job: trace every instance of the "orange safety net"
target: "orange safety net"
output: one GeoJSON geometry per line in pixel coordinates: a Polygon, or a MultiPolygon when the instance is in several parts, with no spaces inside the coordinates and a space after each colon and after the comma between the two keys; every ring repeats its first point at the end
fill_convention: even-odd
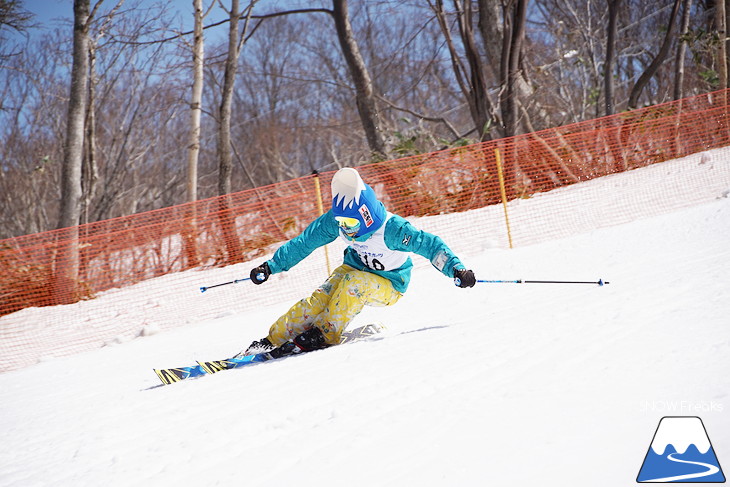
{"type": "MultiPolygon", "coordinates": [[[[250,268],[266,259],[281,243],[295,236],[319,215],[316,186],[320,183],[325,212],[331,200],[329,185],[333,171],[187,204],[71,228],[0,240],[0,372],[33,363],[45,355],[62,355],[99,346],[121,335],[138,334],[157,320],[156,327],[163,329],[220,316],[222,308],[234,312],[301,297],[319,284],[327,275],[322,253],[310,258],[299,273],[292,272],[277,286],[229,286],[201,301],[199,286],[247,277],[250,268]],[[118,293],[132,285],[147,285],[143,300],[118,293]],[[81,303],[91,300],[105,303],[101,310],[82,312],[81,303]],[[54,314],[36,312],[38,307],[56,306],[54,314]],[[164,317],[154,315],[155,308],[172,308],[164,317]],[[104,301],[113,292],[118,299],[104,301]]],[[[709,199],[691,188],[727,184],[727,158],[723,158],[720,174],[710,172],[684,193],[681,167],[666,188],[649,197],[638,193],[629,200],[612,201],[610,185],[586,187],[580,198],[560,197],[562,188],[700,153],[700,162],[708,160],[707,150],[730,147],[730,91],[720,91],[669,103],[529,134],[363,166],[357,168],[391,212],[413,219],[422,228],[442,236],[456,252],[468,254],[488,240],[493,246],[526,245],[632,219],[638,207],[660,212],[709,199]],[[520,202],[543,197],[539,209],[527,210],[520,202]],[[506,201],[502,201],[497,156],[501,161],[506,201]],[[509,216],[510,236],[505,225],[505,213],[509,216]],[[478,209],[482,212],[467,215],[463,212],[478,209]]],[[[335,245],[329,254],[335,265],[339,262],[341,249],[335,245]]],[[[268,329],[268,323],[258,324],[261,335],[268,329]]]]}

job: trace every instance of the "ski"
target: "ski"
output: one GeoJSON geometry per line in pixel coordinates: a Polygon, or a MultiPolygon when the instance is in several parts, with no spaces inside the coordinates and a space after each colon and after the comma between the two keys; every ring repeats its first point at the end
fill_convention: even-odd
{"type": "Polygon", "coordinates": [[[198,361],[198,366],[202,368],[206,373],[211,374],[226,370],[262,362],[272,359],[265,353],[260,353],[258,354],[248,355],[239,357],[235,357],[223,360],[203,362],[198,361]]]}
{"type": "MultiPolygon", "coordinates": [[[[154,369],[154,371],[163,384],[167,385],[184,380],[218,372],[225,370],[233,369],[264,362],[271,359],[267,352],[242,356],[237,356],[223,360],[205,361],[198,361],[195,366],[161,369],[154,369]]],[[[348,343],[367,338],[382,332],[386,328],[380,323],[371,323],[343,332],[341,336],[340,344],[348,343]]]]}
{"type": "Polygon", "coordinates": [[[169,384],[191,378],[199,377],[206,374],[206,371],[199,365],[194,366],[165,369],[154,369],[155,372],[160,379],[165,384],[169,384]]]}

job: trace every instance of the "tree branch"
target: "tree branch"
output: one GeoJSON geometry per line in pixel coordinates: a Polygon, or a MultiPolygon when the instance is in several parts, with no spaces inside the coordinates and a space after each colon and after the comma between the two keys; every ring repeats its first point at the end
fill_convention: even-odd
{"type": "MultiPolygon", "coordinates": [[[[328,9],[320,8],[315,9],[299,9],[260,15],[250,15],[249,19],[264,20],[292,14],[307,13],[325,13],[333,15],[333,11],[328,9]]],[[[126,44],[133,45],[148,45],[162,43],[172,41],[192,34],[195,32],[191,30],[191,31],[180,32],[173,36],[158,40],[152,41],[145,41],[141,42],[135,41],[119,41],[126,44]]],[[[204,30],[222,25],[231,21],[229,17],[225,19],[208,25],[203,27],[204,30]]],[[[254,29],[255,30],[259,24],[254,29]]]]}
{"type": "Polygon", "coordinates": [[[376,98],[387,105],[396,110],[404,112],[423,120],[443,123],[448,129],[455,138],[461,138],[458,132],[455,128],[446,118],[442,117],[438,117],[425,115],[404,107],[399,106],[392,102],[379,95],[376,95],[376,98]]]}

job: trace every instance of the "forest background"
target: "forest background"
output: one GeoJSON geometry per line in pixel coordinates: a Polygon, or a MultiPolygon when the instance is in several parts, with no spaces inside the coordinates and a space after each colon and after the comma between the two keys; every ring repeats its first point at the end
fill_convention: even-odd
{"type": "Polygon", "coordinates": [[[65,21],[32,14],[32,2],[0,0],[0,239],[123,216],[282,181],[311,173],[381,161],[559,126],[727,87],[727,0],[317,0],[196,0],[170,2],[146,0],[79,0],[54,3],[56,9],[66,8],[65,21]]]}

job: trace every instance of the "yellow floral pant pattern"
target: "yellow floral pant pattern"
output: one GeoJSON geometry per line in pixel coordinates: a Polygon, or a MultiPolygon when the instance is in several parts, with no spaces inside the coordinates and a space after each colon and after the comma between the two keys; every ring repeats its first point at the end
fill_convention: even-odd
{"type": "Polygon", "coordinates": [[[339,343],[341,334],[356,315],[360,313],[364,306],[388,306],[398,301],[402,294],[394,289],[391,282],[387,279],[372,273],[358,270],[346,265],[341,265],[330,276],[312,295],[299,301],[271,326],[268,337],[275,346],[279,346],[314,326],[320,328],[328,344],[334,345],[339,343]]]}

